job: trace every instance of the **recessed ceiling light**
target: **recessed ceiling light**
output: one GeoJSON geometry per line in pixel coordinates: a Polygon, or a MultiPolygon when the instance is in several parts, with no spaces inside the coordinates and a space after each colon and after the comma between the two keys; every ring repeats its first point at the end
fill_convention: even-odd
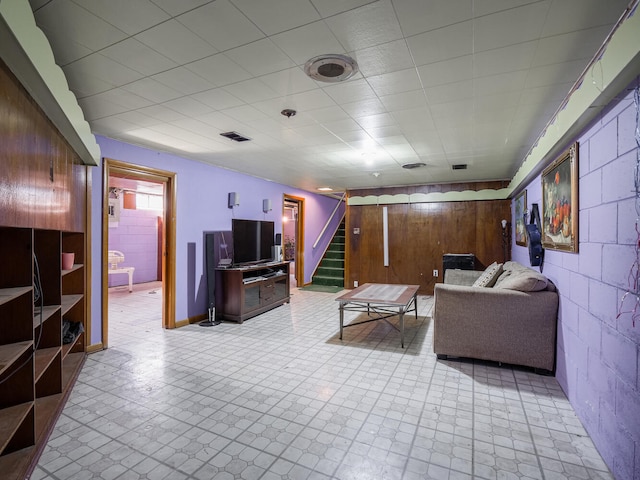
{"type": "Polygon", "coordinates": [[[426,166],[426,163],[422,162],[416,162],[412,163],[403,164],[402,167],[402,168],[407,169],[414,169],[426,166]]]}
{"type": "Polygon", "coordinates": [[[320,191],[332,191],[334,190],[330,187],[318,187],[317,190],[320,191]]]}
{"type": "Polygon", "coordinates": [[[333,83],[346,80],[354,75],[358,70],[358,66],[355,60],[345,55],[337,54],[328,54],[315,57],[306,62],[304,69],[305,73],[311,78],[318,81],[333,83]]]}

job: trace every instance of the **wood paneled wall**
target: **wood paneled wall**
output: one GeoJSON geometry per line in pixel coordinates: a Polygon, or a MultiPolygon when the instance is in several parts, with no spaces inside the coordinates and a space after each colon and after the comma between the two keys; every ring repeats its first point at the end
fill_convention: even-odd
{"type": "Polygon", "coordinates": [[[28,227],[72,231],[84,231],[86,220],[86,195],[88,167],[82,164],[79,158],[4,63],[0,60],[0,226],[28,227]]]}
{"type": "MultiPolygon", "coordinates": [[[[360,282],[418,284],[422,294],[432,294],[435,283],[443,281],[442,262],[444,253],[472,253],[476,255],[476,269],[483,269],[494,261],[502,262],[504,258],[501,219],[507,219],[510,223],[510,200],[399,204],[388,204],[389,267],[383,266],[383,248],[382,205],[349,206],[347,212],[347,267],[346,271],[347,287],[352,289],[354,280],[360,282]],[[433,277],[433,269],[440,271],[437,279],[433,277]],[[354,228],[360,228],[360,234],[354,234],[354,228]]],[[[394,193],[409,193],[447,190],[416,190],[416,186],[410,190],[400,188],[349,192],[349,195],[374,195],[394,193]]],[[[501,188],[502,184],[482,184],[446,185],[447,189],[473,190],[487,188],[501,188]]],[[[437,188],[438,186],[425,186],[425,188],[437,188]]]]}

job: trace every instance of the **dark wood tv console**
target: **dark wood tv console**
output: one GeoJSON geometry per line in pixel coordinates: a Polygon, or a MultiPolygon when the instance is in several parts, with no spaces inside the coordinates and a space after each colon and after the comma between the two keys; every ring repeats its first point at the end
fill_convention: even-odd
{"type": "Polygon", "coordinates": [[[215,318],[234,321],[241,323],[245,320],[265,312],[290,301],[289,262],[273,262],[264,264],[242,267],[219,268],[215,270],[215,318]]]}

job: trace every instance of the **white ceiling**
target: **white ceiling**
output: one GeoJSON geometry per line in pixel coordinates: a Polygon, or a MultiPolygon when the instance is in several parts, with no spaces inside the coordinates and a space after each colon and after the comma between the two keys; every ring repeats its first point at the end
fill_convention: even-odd
{"type": "Polygon", "coordinates": [[[382,186],[482,180],[510,179],[545,126],[628,5],[626,0],[183,0],[30,0],[37,24],[43,30],[94,133],[159,150],[312,191],[327,185],[337,190],[382,186]],[[328,53],[348,54],[358,62],[360,72],[350,80],[337,84],[314,82],[303,73],[304,62],[315,56],[328,53]],[[218,134],[232,130],[252,139],[238,144],[218,134]],[[412,170],[402,169],[403,163],[424,162],[428,166],[412,170]],[[285,108],[297,109],[297,115],[288,119],[279,113],[285,108]],[[468,164],[468,170],[452,170],[452,164],[468,164]]]}

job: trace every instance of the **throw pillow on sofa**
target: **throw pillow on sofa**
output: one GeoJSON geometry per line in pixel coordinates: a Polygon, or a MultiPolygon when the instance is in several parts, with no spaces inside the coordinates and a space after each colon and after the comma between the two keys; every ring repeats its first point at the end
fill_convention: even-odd
{"type": "Polygon", "coordinates": [[[545,276],[529,268],[518,265],[516,268],[508,268],[511,266],[505,265],[508,269],[500,276],[499,280],[493,288],[515,290],[525,292],[530,292],[539,291],[547,289],[549,282],[545,276]]]}
{"type": "Polygon", "coordinates": [[[479,278],[473,283],[472,287],[486,287],[488,288],[493,287],[496,281],[502,272],[502,264],[498,264],[497,262],[493,262],[492,264],[488,266],[479,278]]]}

